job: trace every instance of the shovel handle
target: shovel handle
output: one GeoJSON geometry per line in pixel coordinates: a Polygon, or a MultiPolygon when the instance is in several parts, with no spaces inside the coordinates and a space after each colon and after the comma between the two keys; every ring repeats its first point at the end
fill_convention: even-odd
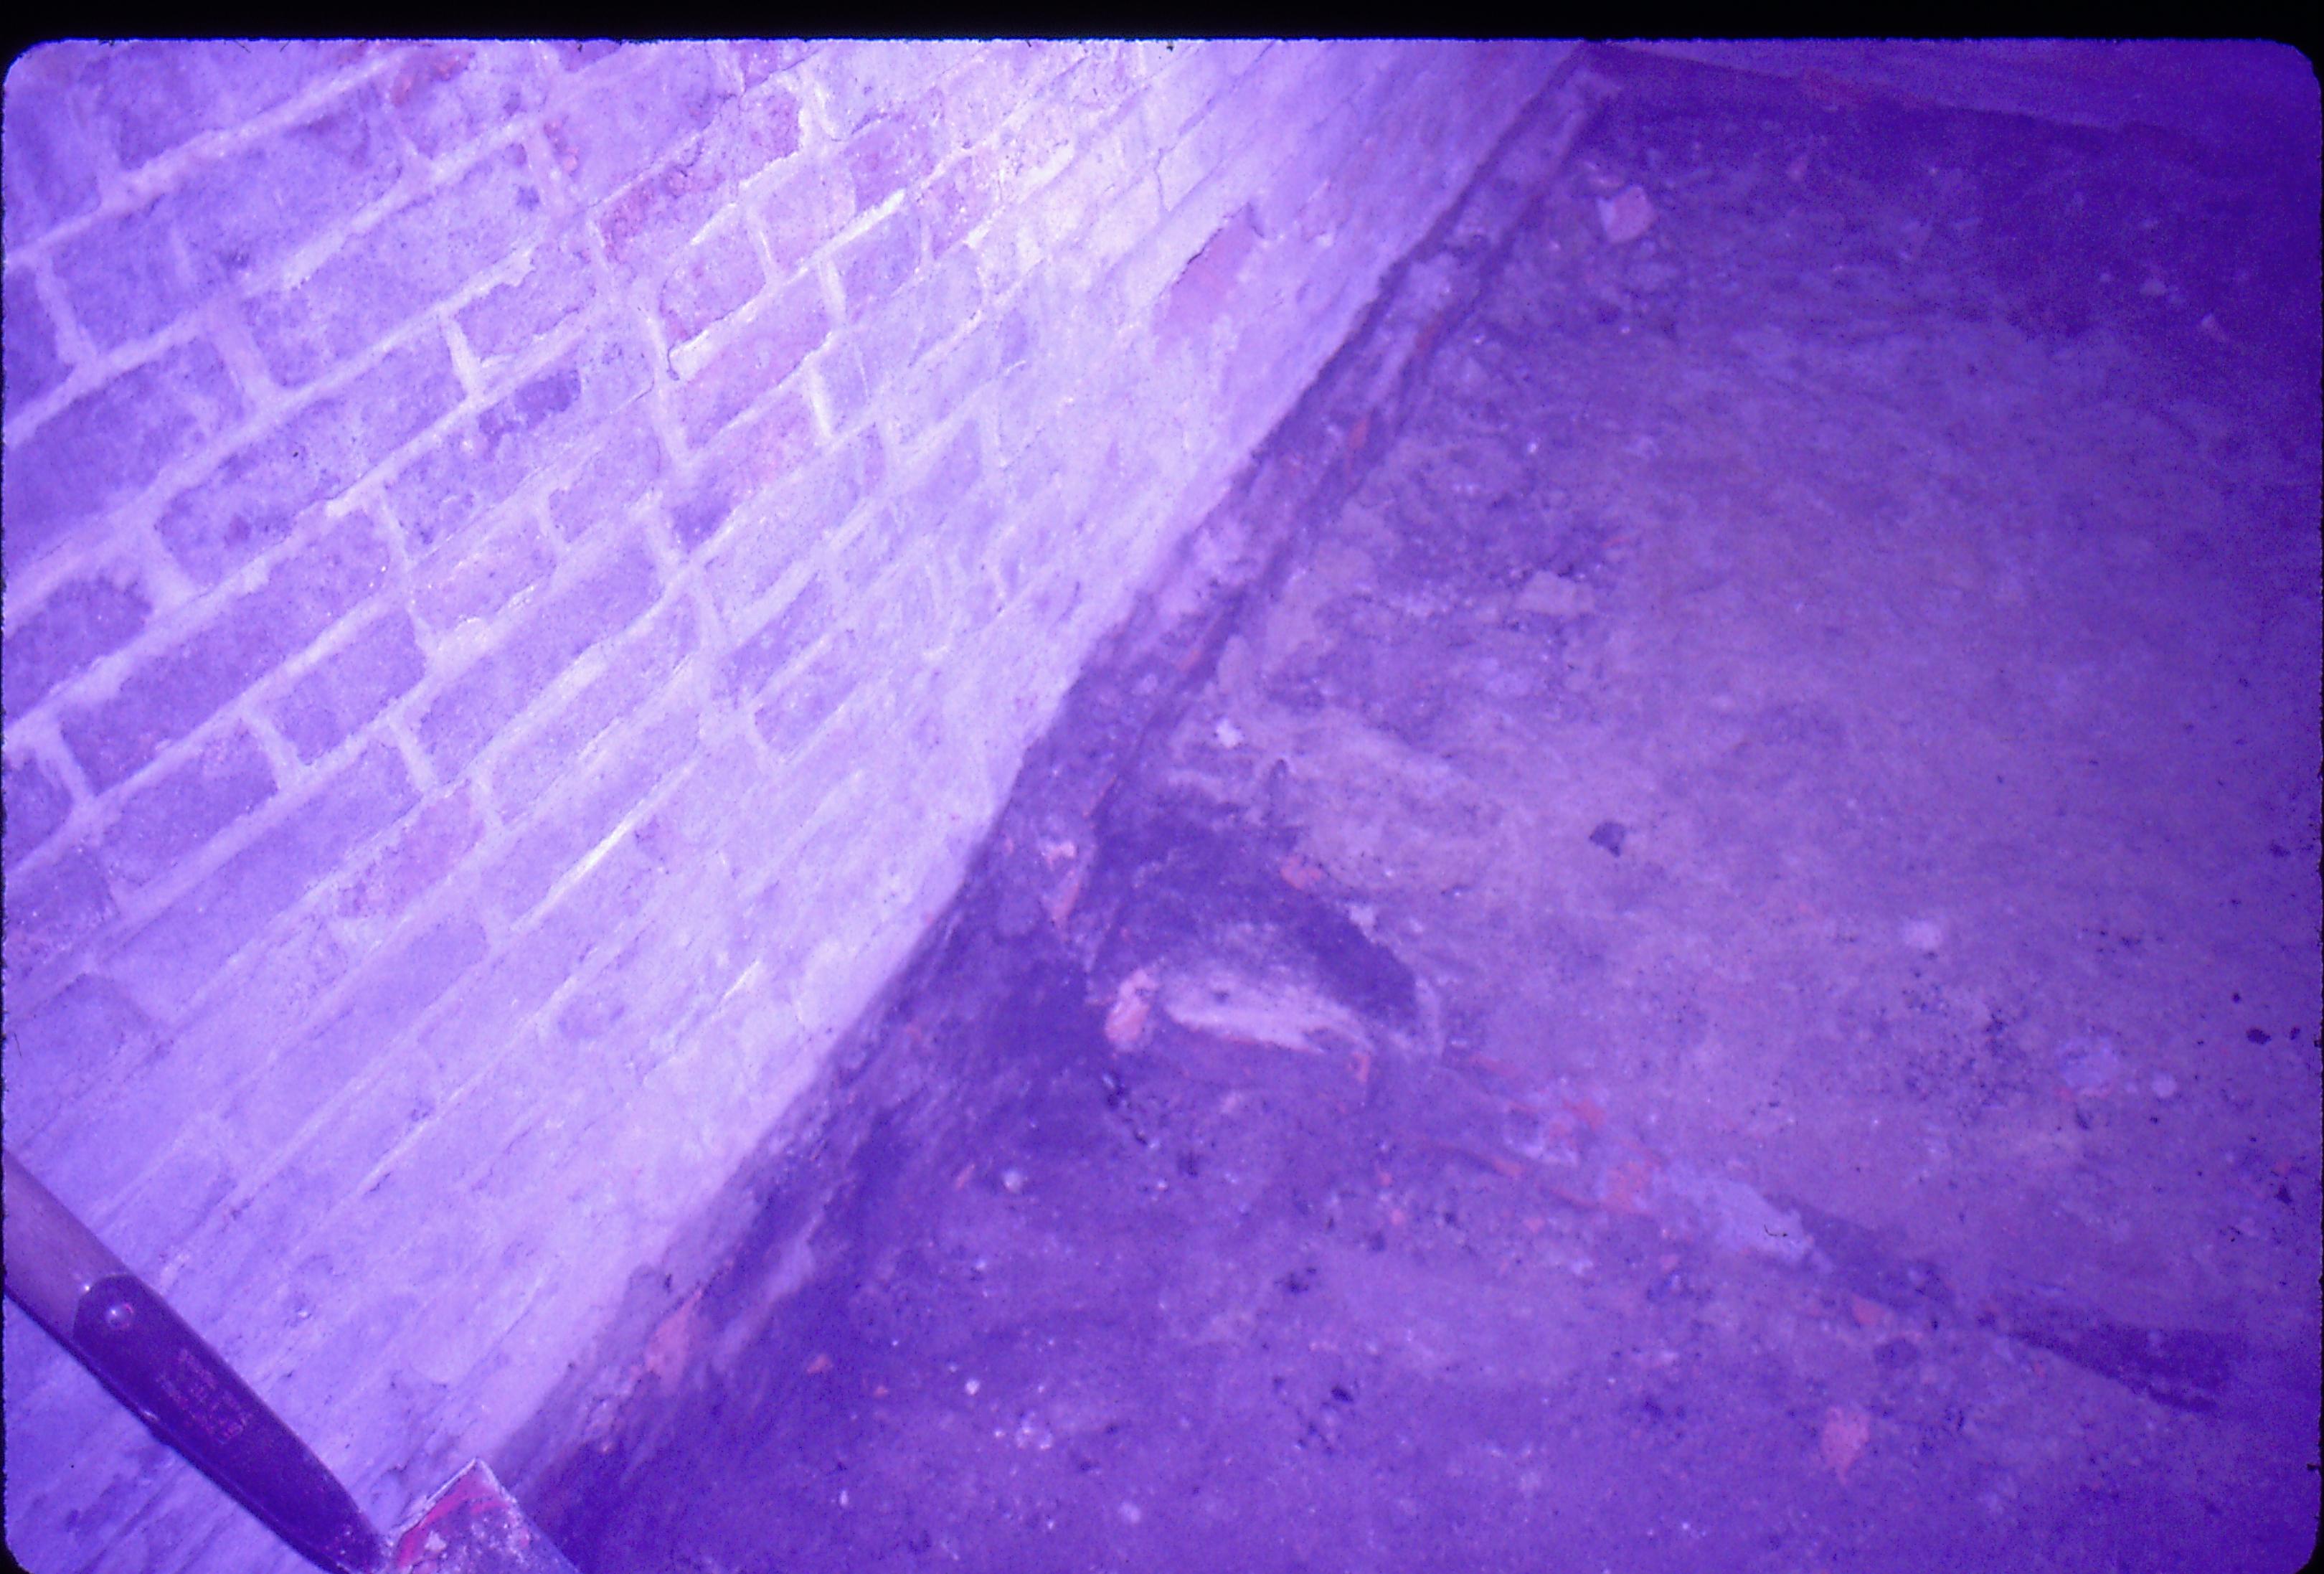
{"type": "Polygon", "coordinates": [[[335,1574],[369,1574],[383,1563],[384,1545],[345,1487],[212,1348],[61,1204],[11,1153],[0,1148],[5,1183],[5,1289],[147,1425],[307,1559],[335,1574]]]}
{"type": "Polygon", "coordinates": [[[87,1291],[106,1278],[130,1273],[125,1265],[26,1169],[11,1151],[0,1147],[0,1169],[5,1169],[5,1244],[6,1292],[69,1347],[78,1348],[74,1330],[78,1310],[87,1291]]]}

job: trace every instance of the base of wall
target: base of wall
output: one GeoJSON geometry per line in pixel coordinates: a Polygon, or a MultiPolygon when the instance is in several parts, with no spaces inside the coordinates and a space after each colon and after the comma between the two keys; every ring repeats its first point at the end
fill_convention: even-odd
{"type": "Polygon", "coordinates": [[[1188,530],[1074,683],[1051,727],[1029,748],[1008,801],[949,911],[834,1053],[819,1088],[800,1100],[660,1264],[641,1269],[595,1348],[503,1449],[498,1463],[530,1512],[552,1517],[586,1500],[617,1438],[632,1447],[652,1438],[669,1388],[702,1329],[719,1328],[721,1340],[746,1340],[800,1283],[807,1240],[844,1199],[835,1191],[869,1144],[910,1141],[916,1124],[969,1119],[1006,1069],[966,1054],[940,1031],[905,1032],[921,1052],[902,1056],[891,1045],[907,1003],[935,997],[979,1002],[974,935],[1024,937],[1047,928],[1077,896],[1094,819],[1140,742],[1173,727],[1217,661],[1221,644],[1248,597],[1270,595],[1306,541],[1385,452],[1412,404],[1430,356],[1475,302],[1541,191],[1608,96],[1580,51],[1565,59],[1427,236],[1392,269],[1353,333],[1246,465],[1223,500],[1188,530]]]}

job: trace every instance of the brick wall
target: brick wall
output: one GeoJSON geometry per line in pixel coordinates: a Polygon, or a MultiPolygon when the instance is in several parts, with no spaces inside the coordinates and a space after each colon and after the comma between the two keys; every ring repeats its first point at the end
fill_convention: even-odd
{"type": "MultiPolygon", "coordinates": [[[[622,1291],[774,1123],[942,904],[1077,665],[1344,337],[1388,268],[1442,213],[1553,64],[1537,45],[1231,44],[48,45],[8,73],[5,130],[5,1116],[7,1143],[300,1426],[382,1522],[512,1431],[566,1371],[622,1291]]],[[[5,1329],[9,1542],[38,1570],[299,1568],[118,1411],[11,1304],[5,1329]]]]}

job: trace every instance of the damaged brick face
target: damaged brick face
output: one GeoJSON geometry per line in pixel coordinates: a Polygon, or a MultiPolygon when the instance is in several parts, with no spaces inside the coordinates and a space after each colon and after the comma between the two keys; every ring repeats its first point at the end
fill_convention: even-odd
{"type": "MultiPolygon", "coordinates": [[[[799,1088],[948,894],[1025,750],[1089,650],[1344,337],[1389,266],[1436,220],[1560,58],[1538,45],[339,43],[50,44],[17,59],[5,80],[6,1068],[10,1144],[299,1422],[383,1521],[401,1514],[391,1470],[503,1440],[799,1088]]],[[[143,1536],[153,1569],[254,1569],[270,1542],[205,1485],[127,1442],[130,1425],[11,1321],[8,1537],[28,1567],[80,1568],[90,1537],[143,1536]]]]}

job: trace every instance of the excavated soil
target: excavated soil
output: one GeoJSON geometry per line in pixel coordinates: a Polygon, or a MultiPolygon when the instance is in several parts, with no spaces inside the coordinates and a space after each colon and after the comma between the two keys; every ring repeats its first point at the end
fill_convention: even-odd
{"type": "Polygon", "coordinates": [[[1604,106],[1527,211],[1479,302],[1430,347],[1423,396],[1353,489],[1306,528],[1146,733],[1126,725],[1099,773],[1029,772],[985,866],[859,1050],[859,1086],[780,1185],[733,1268],[654,1351],[650,1380],[534,1492],[535,1514],[585,1570],[1523,1570],[2292,1569],[2314,1544],[2319,1378],[2319,433],[2314,182],[2153,134],[2093,132],[1609,57],[1604,106]]]}

